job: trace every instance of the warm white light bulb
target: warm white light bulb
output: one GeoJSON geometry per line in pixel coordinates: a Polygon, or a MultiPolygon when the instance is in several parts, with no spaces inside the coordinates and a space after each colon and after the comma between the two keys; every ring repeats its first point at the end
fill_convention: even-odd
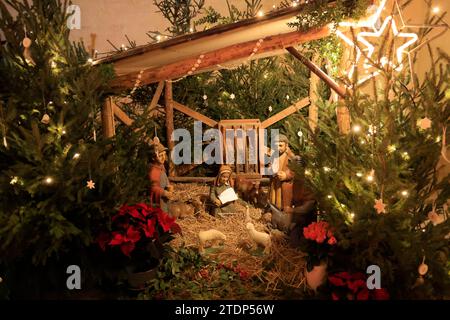
{"type": "Polygon", "coordinates": [[[354,125],[353,128],[352,127],[354,133],[359,133],[361,130],[361,126],[359,125],[354,125]]]}
{"type": "Polygon", "coordinates": [[[353,219],[355,216],[355,214],[354,213],[350,213],[350,217],[353,219]]]}
{"type": "Polygon", "coordinates": [[[79,153],[75,153],[73,157],[73,159],[76,159],[80,157],[80,154],[79,153]]]}
{"type": "Polygon", "coordinates": [[[156,36],[157,41],[160,41],[161,40],[161,36],[159,35],[156,36]]]}
{"type": "Polygon", "coordinates": [[[87,61],[87,62],[92,64],[93,63],[93,59],[91,58],[90,57],[87,61]]]}
{"type": "Polygon", "coordinates": [[[407,190],[403,190],[401,193],[402,196],[407,197],[409,194],[407,190]]]}
{"type": "Polygon", "coordinates": [[[366,179],[368,180],[366,181],[373,182],[374,178],[372,175],[369,175],[369,177],[368,175],[366,179]]]}
{"type": "Polygon", "coordinates": [[[438,14],[440,12],[440,8],[436,6],[437,7],[433,7],[432,11],[434,14],[438,14]]]}
{"type": "Polygon", "coordinates": [[[259,18],[260,17],[264,16],[264,13],[261,9],[258,13],[259,18]]]}
{"type": "Polygon", "coordinates": [[[50,177],[47,177],[45,180],[45,181],[47,184],[51,184],[53,181],[54,180],[50,177]]]}
{"type": "Polygon", "coordinates": [[[327,198],[330,199],[333,197],[330,195],[328,195],[327,198]]]}
{"type": "Polygon", "coordinates": [[[361,177],[364,175],[360,172],[357,172],[356,175],[357,177],[361,177]]]}
{"type": "Polygon", "coordinates": [[[323,167],[323,168],[325,172],[329,172],[331,169],[328,167],[323,167]]]}

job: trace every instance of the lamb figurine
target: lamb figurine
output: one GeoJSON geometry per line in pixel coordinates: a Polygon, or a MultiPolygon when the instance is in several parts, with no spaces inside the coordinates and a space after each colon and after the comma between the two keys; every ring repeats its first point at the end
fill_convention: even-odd
{"type": "Polygon", "coordinates": [[[271,239],[269,234],[262,232],[256,231],[253,224],[251,223],[247,223],[246,226],[247,230],[249,230],[249,234],[252,239],[257,245],[265,247],[264,248],[264,253],[269,253],[270,251],[271,243],[271,239]]]}
{"type": "Polygon", "coordinates": [[[215,229],[211,229],[206,231],[201,231],[198,233],[199,241],[199,252],[204,252],[204,247],[207,241],[210,241],[214,243],[218,241],[218,240],[222,240],[224,241],[226,240],[226,236],[221,232],[215,229]]]}

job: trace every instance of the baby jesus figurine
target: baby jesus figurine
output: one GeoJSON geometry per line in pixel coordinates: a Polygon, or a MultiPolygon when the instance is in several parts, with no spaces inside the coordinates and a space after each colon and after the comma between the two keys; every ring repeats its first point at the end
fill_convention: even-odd
{"type": "Polygon", "coordinates": [[[216,178],[213,185],[210,190],[210,199],[213,205],[212,214],[215,216],[219,215],[220,216],[225,213],[233,213],[237,211],[234,205],[236,199],[238,199],[236,194],[233,189],[231,177],[232,172],[231,167],[226,165],[222,165],[216,178]]]}

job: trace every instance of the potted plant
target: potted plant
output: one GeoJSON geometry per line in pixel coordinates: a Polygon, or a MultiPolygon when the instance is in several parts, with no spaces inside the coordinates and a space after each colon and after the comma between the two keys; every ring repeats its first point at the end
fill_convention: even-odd
{"type": "Polygon", "coordinates": [[[307,253],[306,275],[307,285],[316,291],[318,287],[324,283],[326,279],[328,256],[336,244],[337,241],[327,221],[320,221],[318,222],[313,222],[303,229],[303,233],[304,237],[301,242],[300,246],[303,252],[307,253]]]}
{"type": "Polygon", "coordinates": [[[175,222],[175,218],[170,217],[167,213],[158,208],[151,207],[144,203],[139,203],[135,205],[125,205],[120,208],[118,213],[112,217],[111,229],[107,232],[102,232],[98,238],[98,244],[103,251],[108,251],[114,256],[113,263],[117,266],[126,271],[128,277],[128,281],[131,286],[137,288],[143,287],[144,283],[156,275],[156,268],[166,248],[168,242],[173,239],[173,234],[181,232],[181,228],[175,222]]]}

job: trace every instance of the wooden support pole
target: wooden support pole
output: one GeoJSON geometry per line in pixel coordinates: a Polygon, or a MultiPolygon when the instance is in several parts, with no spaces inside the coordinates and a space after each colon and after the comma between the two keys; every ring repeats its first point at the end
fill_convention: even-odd
{"type": "Polygon", "coordinates": [[[103,133],[104,137],[109,138],[113,137],[115,134],[114,116],[113,111],[113,105],[112,96],[111,98],[110,96],[106,98],[102,108],[101,114],[102,118],[102,125],[103,133]]]}
{"type": "Polygon", "coordinates": [[[172,134],[174,130],[173,107],[173,102],[172,81],[167,79],[165,86],[165,112],[166,110],[165,120],[167,136],[167,140],[169,157],[169,177],[175,176],[175,170],[174,165],[172,160],[171,162],[170,156],[174,148],[174,143],[171,138],[172,138],[172,134]]]}
{"type": "Polygon", "coordinates": [[[195,119],[196,120],[200,121],[205,124],[211,127],[215,127],[218,123],[218,122],[202,114],[197,112],[186,106],[175,101],[172,101],[173,108],[195,119]]]}
{"type": "Polygon", "coordinates": [[[346,90],[340,87],[333,79],[320,69],[320,68],[310,61],[293,47],[288,47],[286,50],[292,55],[299,60],[304,64],[321,79],[333,90],[337,93],[343,98],[347,97],[346,96],[346,90]]]}
{"type": "Polygon", "coordinates": [[[164,81],[160,81],[158,84],[157,88],[150,104],[148,110],[150,111],[157,107],[156,106],[160,98],[162,91],[164,87],[164,81]]]}
{"type": "Polygon", "coordinates": [[[309,105],[309,98],[305,98],[301,100],[290,106],[278,113],[262,122],[261,124],[261,128],[266,128],[275,123],[281,120],[303,108],[308,105],[309,105]]]}

